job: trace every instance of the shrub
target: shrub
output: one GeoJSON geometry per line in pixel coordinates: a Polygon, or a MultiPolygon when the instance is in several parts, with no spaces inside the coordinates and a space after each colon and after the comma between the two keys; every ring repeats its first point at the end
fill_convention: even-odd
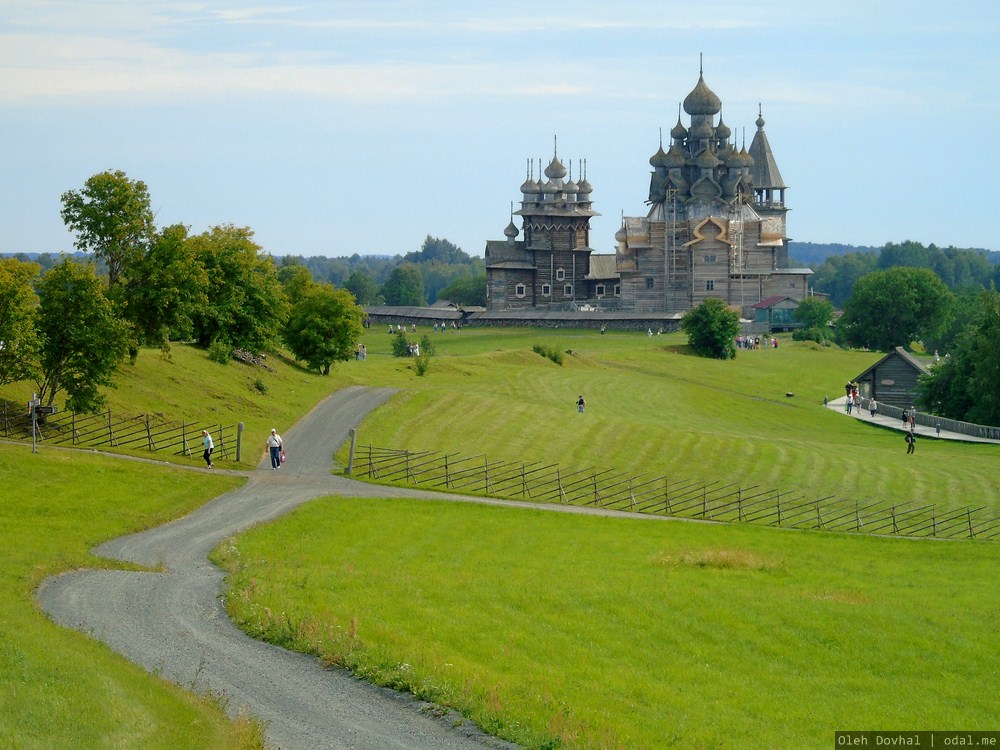
{"type": "Polygon", "coordinates": [[[227,365],[232,357],[233,351],[230,345],[222,341],[217,340],[211,344],[208,350],[208,356],[211,361],[216,362],[220,364],[227,365]]]}
{"type": "Polygon", "coordinates": [[[419,356],[415,357],[414,362],[414,368],[418,376],[422,376],[426,374],[429,369],[430,361],[430,355],[422,352],[419,356]]]}
{"type": "Polygon", "coordinates": [[[821,327],[813,327],[798,329],[793,332],[792,337],[794,341],[813,341],[826,346],[830,346],[834,338],[833,331],[826,325],[821,327]]]}
{"type": "Polygon", "coordinates": [[[404,332],[400,330],[394,336],[392,344],[392,352],[394,357],[405,357],[410,355],[409,347],[410,345],[404,332]]]}
{"type": "Polygon", "coordinates": [[[556,364],[562,366],[564,363],[564,358],[562,353],[553,347],[540,344],[535,344],[532,350],[540,355],[549,359],[556,364]]]}

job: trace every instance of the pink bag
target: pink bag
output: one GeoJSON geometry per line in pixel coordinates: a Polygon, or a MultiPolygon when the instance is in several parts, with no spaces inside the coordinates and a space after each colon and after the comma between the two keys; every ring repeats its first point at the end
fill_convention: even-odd
{"type": "Polygon", "coordinates": [[[286,459],[285,453],[282,449],[280,456],[280,459],[281,463],[284,463],[286,459]]]}

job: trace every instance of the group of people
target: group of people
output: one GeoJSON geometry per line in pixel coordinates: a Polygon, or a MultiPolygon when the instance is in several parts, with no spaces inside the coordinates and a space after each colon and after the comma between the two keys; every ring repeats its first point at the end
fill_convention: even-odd
{"type": "Polygon", "coordinates": [[[769,338],[767,337],[744,335],[738,335],[735,340],[735,344],[738,349],[755,350],[770,348],[774,349],[778,348],[778,340],[773,337],[769,338]]]}
{"type": "Polygon", "coordinates": [[[360,344],[355,348],[354,357],[356,361],[365,361],[367,356],[367,348],[365,344],[360,344]]]}
{"type": "MultiPolygon", "coordinates": [[[[279,469],[285,458],[283,447],[283,440],[273,427],[269,436],[266,441],[266,445],[268,449],[271,463],[272,470],[279,469]]],[[[202,430],[203,458],[206,463],[208,469],[214,468],[212,457],[214,450],[214,440],[208,430],[202,430]]]]}

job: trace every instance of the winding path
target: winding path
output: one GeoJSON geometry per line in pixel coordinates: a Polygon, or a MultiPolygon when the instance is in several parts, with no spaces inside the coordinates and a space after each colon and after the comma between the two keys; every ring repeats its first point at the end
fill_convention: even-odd
{"type": "Polygon", "coordinates": [[[474,725],[400,693],[366,684],[340,669],[323,669],[316,659],[251,639],[231,624],[220,599],[224,574],[206,558],[220,541],[259,523],[272,520],[311,499],[327,495],[435,497],[433,493],[378,487],[331,475],[331,455],[366,414],[392,396],[393,390],[351,387],[331,395],[284,436],[289,447],[289,463],[272,472],[266,458],[244,487],[216,498],[188,516],[141,533],[109,541],[96,549],[95,554],[161,568],[165,573],[91,570],[76,571],[47,580],[37,593],[40,604],[55,622],[87,632],[130,660],[188,689],[225,694],[233,711],[246,705],[255,716],[266,721],[269,744],[284,750],[360,749],[471,750],[514,747],[482,734],[474,725]]]}

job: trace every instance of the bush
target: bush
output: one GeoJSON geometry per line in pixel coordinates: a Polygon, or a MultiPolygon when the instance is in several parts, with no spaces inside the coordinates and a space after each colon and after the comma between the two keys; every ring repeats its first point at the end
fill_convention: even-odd
{"type": "Polygon", "coordinates": [[[392,352],[394,357],[406,357],[410,355],[410,351],[409,348],[410,344],[404,332],[400,329],[394,336],[392,344],[392,352]]]}
{"type": "Polygon", "coordinates": [[[422,353],[414,359],[414,368],[417,375],[422,376],[428,372],[431,358],[429,354],[422,353]]]}
{"type": "Polygon", "coordinates": [[[564,363],[563,353],[553,347],[540,344],[535,344],[532,350],[540,355],[549,359],[556,364],[562,366],[564,363]]]}
{"type": "Polygon", "coordinates": [[[208,356],[211,361],[216,362],[220,364],[227,365],[232,358],[233,350],[230,345],[222,341],[217,340],[211,344],[208,350],[208,356]]]}
{"type": "Polygon", "coordinates": [[[827,326],[821,327],[814,327],[798,329],[793,332],[792,337],[794,341],[811,341],[816,342],[824,346],[831,346],[834,339],[833,331],[827,326]]]}

